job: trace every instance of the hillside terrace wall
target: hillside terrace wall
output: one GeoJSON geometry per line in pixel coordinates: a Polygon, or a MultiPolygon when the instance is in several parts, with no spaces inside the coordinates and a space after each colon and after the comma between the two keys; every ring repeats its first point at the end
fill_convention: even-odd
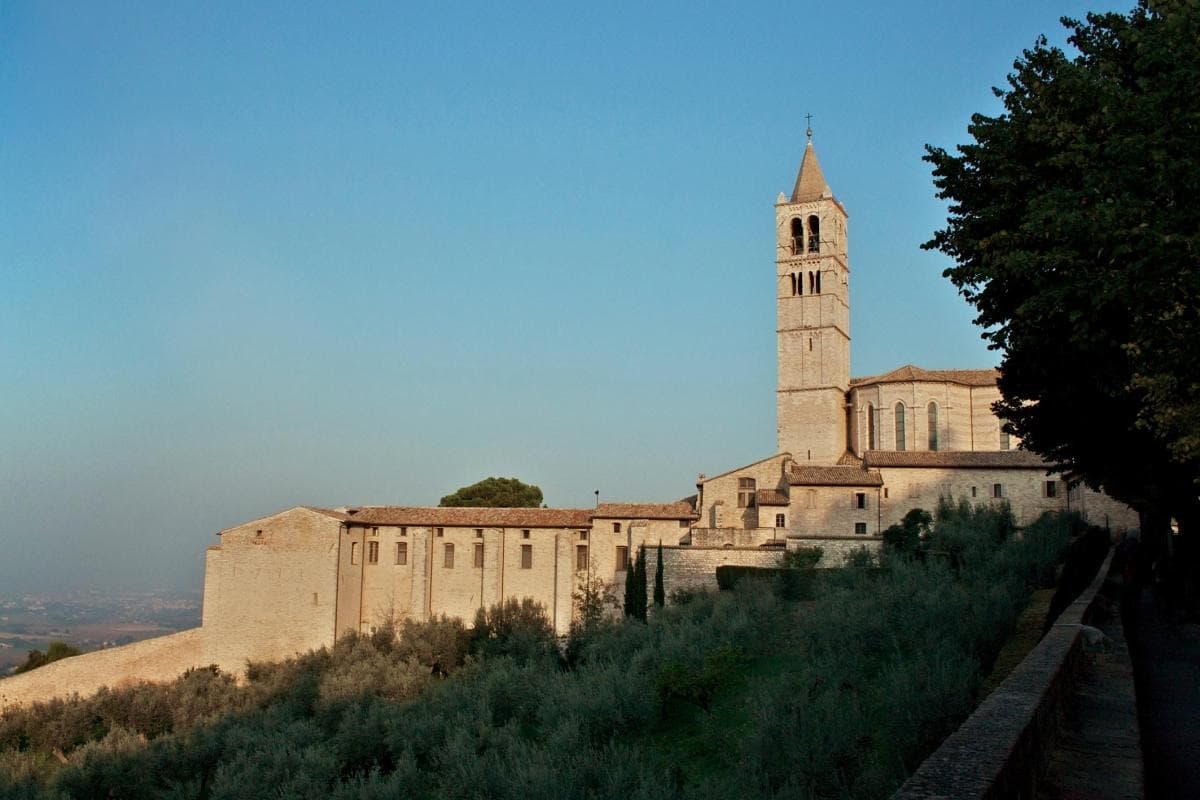
{"type": "Polygon", "coordinates": [[[1072,692],[1076,676],[1085,654],[1082,626],[1090,620],[1091,606],[1107,575],[1113,555],[1111,550],[1090,586],[1059,617],[1048,633],[1019,665],[943,743],[893,796],[891,800],[932,800],[952,797],[961,800],[1001,800],[1036,797],[1036,780],[1052,750],[1053,739],[1064,704],[1072,692]]]}
{"type": "Polygon", "coordinates": [[[23,674],[0,679],[0,710],[73,693],[87,696],[106,686],[115,687],[143,681],[154,682],[172,680],[189,669],[206,665],[204,658],[204,632],[200,627],[108,649],[94,651],[57,661],[23,674]]]}
{"type": "MultiPolygon", "coordinates": [[[[727,565],[762,567],[778,567],[782,549],[751,547],[717,547],[671,546],[663,545],[664,590],[668,600],[676,591],[716,591],[718,587],[716,576],[717,567],[727,565]]],[[[654,555],[648,552],[647,579],[651,586],[654,578],[654,555]]]]}

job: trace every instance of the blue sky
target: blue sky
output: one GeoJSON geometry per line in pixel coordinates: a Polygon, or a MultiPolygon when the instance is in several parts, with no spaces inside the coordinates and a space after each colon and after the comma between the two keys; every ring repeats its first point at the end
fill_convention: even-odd
{"type": "Polygon", "coordinates": [[[945,219],[921,156],[924,144],[962,143],[971,113],[998,111],[990,87],[1002,83],[1013,59],[1042,32],[1061,42],[1060,15],[1083,16],[1087,4],[1014,0],[1008,2],[640,4],[348,4],[244,3],[2,4],[0,22],[0,589],[200,587],[203,551],[218,529],[296,504],[435,504],[440,496],[488,475],[512,475],[541,485],[551,505],[590,506],[595,488],[608,500],[670,500],[692,493],[697,472],[715,473],[772,453],[774,444],[773,200],[793,183],[810,111],[823,172],[850,213],[853,373],[870,374],[911,362],[935,369],[996,364],[971,324],[972,313],[941,275],[946,260],[918,248],[945,219]]]}

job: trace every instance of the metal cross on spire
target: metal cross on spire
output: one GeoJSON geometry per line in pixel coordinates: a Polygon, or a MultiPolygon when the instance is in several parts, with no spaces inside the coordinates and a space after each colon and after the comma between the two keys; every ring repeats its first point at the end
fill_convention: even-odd
{"type": "Polygon", "coordinates": [[[805,115],[807,123],[806,133],[807,139],[811,141],[813,133],[811,126],[811,122],[813,115],[809,113],[805,115]]]}

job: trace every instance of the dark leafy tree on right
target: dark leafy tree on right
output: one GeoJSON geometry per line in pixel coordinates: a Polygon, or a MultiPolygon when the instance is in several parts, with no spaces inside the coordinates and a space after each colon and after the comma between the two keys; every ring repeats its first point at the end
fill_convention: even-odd
{"type": "Polygon", "coordinates": [[[1161,531],[1167,515],[1178,518],[1186,534],[1198,521],[1197,480],[1200,474],[1200,153],[1200,7],[1194,0],[1144,0],[1128,14],[1090,14],[1085,21],[1063,19],[1076,54],[1072,56],[1040,39],[1016,61],[1006,89],[994,89],[1005,108],[998,116],[973,115],[968,131],[974,141],[957,147],[954,155],[938,147],[926,148],[940,198],[950,201],[948,223],[924,247],[944,252],[957,262],[944,273],[975,308],[991,347],[1002,352],[999,413],[1009,431],[1068,474],[1107,491],[1142,512],[1144,531],[1161,531]]]}

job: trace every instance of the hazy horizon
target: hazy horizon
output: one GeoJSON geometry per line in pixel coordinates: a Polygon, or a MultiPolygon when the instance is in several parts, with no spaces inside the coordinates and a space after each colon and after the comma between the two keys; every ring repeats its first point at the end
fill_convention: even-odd
{"type": "Polygon", "coordinates": [[[933,369],[997,364],[972,325],[972,312],[941,275],[946,259],[918,248],[946,218],[921,157],[924,146],[964,143],[970,114],[1000,111],[990,90],[1040,33],[1061,43],[1060,14],[1083,16],[1087,3],[1010,3],[863,4],[852,8],[736,4],[718,10],[674,4],[593,7],[220,4],[202,7],[0,6],[0,331],[0,591],[199,589],[205,550],[220,529],[298,504],[435,504],[442,495],[492,474],[539,484],[549,505],[589,507],[594,501],[668,501],[693,493],[696,473],[717,473],[771,454],[775,446],[774,200],[795,181],[809,112],[824,176],[850,213],[852,372],[874,374],[911,362],[933,369]]]}

